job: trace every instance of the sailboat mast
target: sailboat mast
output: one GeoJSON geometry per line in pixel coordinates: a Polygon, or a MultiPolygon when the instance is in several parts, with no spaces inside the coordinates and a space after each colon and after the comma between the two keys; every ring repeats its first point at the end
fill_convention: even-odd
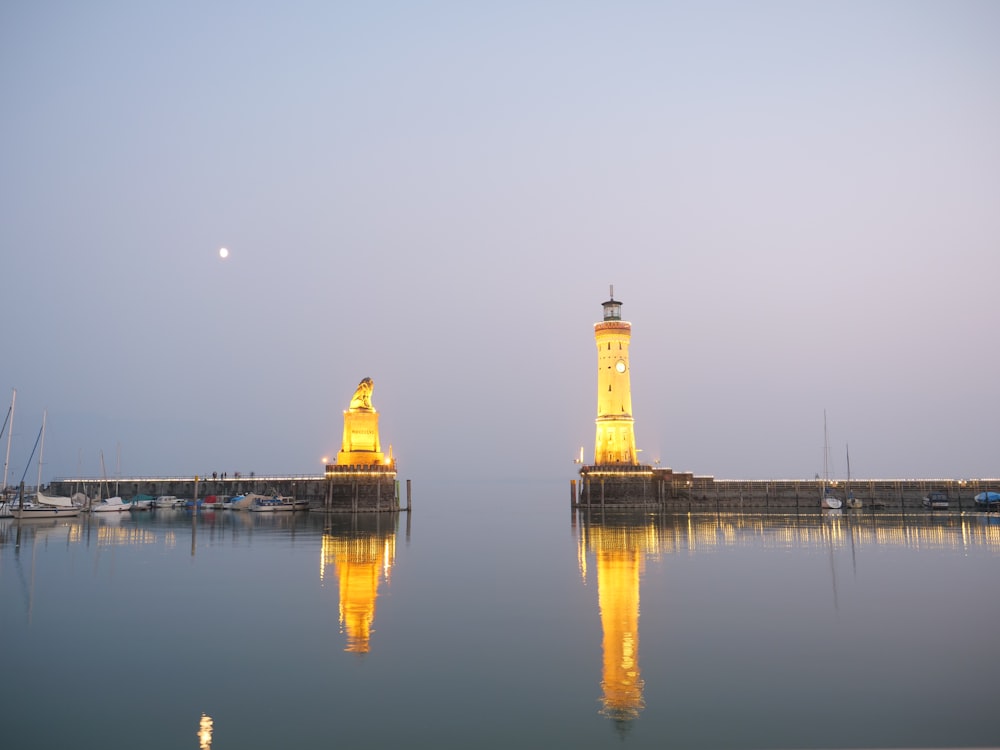
{"type": "Polygon", "coordinates": [[[36,493],[40,492],[41,485],[42,465],[43,461],[44,441],[45,430],[47,414],[47,410],[43,410],[43,420],[41,429],[38,466],[38,471],[36,487],[36,493]]]}
{"type": "Polygon", "coordinates": [[[100,459],[102,474],[102,487],[103,491],[101,495],[102,499],[108,497],[107,490],[107,482],[106,471],[103,453],[101,449],[100,454],[100,459]]]}
{"type": "Polygon", "coordinates": [[[828,473],[828,456],[829,452],[827,430],[827,417],[825,409],[824,412],[824,492],[829,480],[828,473]]]}
{"type": "Polygon", "coordinates": [[[7,481],[11,441],[12,434],[13,430],[14,412],[16,397],[16,389],[12,389],[12,399],[9,414],[8,437],[4,467],[3,485],[2,490],[5,491],[7,487],[7,481]]]}
{"type": "Polygon", "coordinates": [[[20,481],[20,503],[23,507],[24,502],[23,498],[24,492],[24,480],[31,463],[34,457],[34,453],[38,449],[44,428],[44,424],[37,437],[30,454],[20,481]]]}

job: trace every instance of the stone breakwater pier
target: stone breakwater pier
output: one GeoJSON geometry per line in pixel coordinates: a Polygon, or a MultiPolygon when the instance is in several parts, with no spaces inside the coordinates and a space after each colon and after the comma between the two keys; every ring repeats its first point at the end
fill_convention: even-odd
{"type": "Polygon", "coordinates": [[[309,510],[335,512],[391,512],[411,510],[411,481],[405,479],[405,495],[401,503],[400,485],[394,469],[373,466],[329,466],[325,475],[287,475],[215,477],[131,477],[107,480],[94,478],[59,478],[50,483],[49,492],[56,495],[69,496],[79,491],[95,501],[112,494],[117,494],[127,500],[139,495],[156,497],[168,496],[199,501],[211,495],[227,498],[251,492],[271,496],[280,495],[308,501],[309,510]]]}
{"type": "MultiPolygon", "coordinates": [[[[641,466],[614,467],[586,466],[580,470],[580,478],[571,480],[570,494],[572,507],[633,507],[677,511],[806,510],[819,508],[823,487],[823,480],[753,480],[721,479],[641,466]]],[[[933,492],[943,492],[948,498],[949,510],[971,510],[977,507],[973,497],[982,492],[1000,490],[1000,478],[960,479],[853,479],[849,481],[831,481],[828,485],[833,495],[844,502],[849,495],[860,502],[863,509],[924,509],[924,498],[933,492]]]]}

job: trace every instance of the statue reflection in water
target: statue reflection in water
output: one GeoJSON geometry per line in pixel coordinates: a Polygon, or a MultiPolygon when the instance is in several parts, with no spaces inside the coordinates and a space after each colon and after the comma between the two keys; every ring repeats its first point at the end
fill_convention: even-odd
{"type": "Polygon", "coordinates": [[[322,539],[320,578],[324,585],[331,572],[338,582],[339,596],[339,616],[341,632],[346,634],[346,652],[369,653],[379,587],[383,579],[388,586],[394,562],[398,514],[369,513],[365,514],[332,514],[327,522],[322,539]]]}

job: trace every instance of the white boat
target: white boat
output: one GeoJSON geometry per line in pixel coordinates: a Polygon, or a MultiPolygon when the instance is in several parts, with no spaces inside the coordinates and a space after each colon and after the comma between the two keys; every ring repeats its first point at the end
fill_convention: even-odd
{"type": "Polygon", "coordinates": [[[829,482],[828,459],[829,448],[828,447],[827,430],[826,413],[824,409],[824,477],[821,489],[820,502],[821,508],[834,510],[842,507],[842,501],[833,495],[829,482]]]}
{"type": "Polygon", "coordinates": [[[922,503],[924,507],[933,510],[947,510],[949,507],[948,497],[946,493],[942,491],[930,491],[928,495],[922,498],[922,503]]]}
{"type": "Polygon", "coordinates": [[[75,508],[78,510],[82,509],[82,504],[79,500],[79,497],[71,497],[47,495],[42,493],[41,491],[37,491],[33,502],[38,505],[51,507],[71,509],[75,508]]]}
{"type": "MultiPolygon", "coordinates": [[[[27,501],[23,496],[16,502],[8,503],[9,511],[11,516],[19,520],[36,519],[47,519],[61,517],[71,517],[79,515],[81,508],[72,504],[71,498],[61,498],[54,496],[47,496],[40,492],[45,428],[47,412],[43,411],[43,420],[39,436],[36,442],[36,449],[40,444],[38,463],[38,477],[36,481],[36,493],[34,501],[27,501]]],[[[23,487],[23,478],[21,485],[23,487]]]]}
{"type": "Polygon", "coordinates": [[[254,512],[290,512],[308,509],[308,501],[298,501],[289,496],[276,496],[272,497],[256,496],[247,509],[254,512]]]}
{"type": "Polygon", "coordinates": [[[222,505],[223,509],[238,509],[235,504],[244,498],[243,494],[235,496],[229,497],[223,500],[222,505]]]}
{"type": "Polygon", "coordinates": [[[170,508],[184,507],[187,501],[173,496],[159,496],[153,500],[151,504],[153,508],[157,509],[170,508]]]}
{"type": "Polygon", "coordinates": [[[846,447],[847,471],[847,482],[845,491],[847,508],[858,509],[862,508],[862,503],[860,499],[854,497],[853,493],[850,488],[850,482],[851,478],[850,469],[849,446],[846,447]]]}
{"type": "Polygon", "coordinates": [[[26,503],[22,505],[14,505],[11,509],[11,513],[14,518],[21,520],[40,519],[65,518],[78,516],[82,509],[78,507],[70,507],[43,505],[36,503],[26,503]]]}
{"type": "Polygon", "coordinates": [[[119,495],[114,497],[106,498],[95,504],[90,507],[90,512],[128,512],[130,509],[130,503],[125,502],[119,495]]]}
{"type": "Polygon", "coordinates": [[[152,504],[155,498],[145,495],[136,495],[129,503],[129,510],[134,511],[147,511],[152,509],[152,504]]]}
{"type": "MultiPolygon", "coordinates": [[[[89,511],[104,513],[127,512],[130,508],[130,504],[123,501],[121,497],[117,495],[102,499],[98,503],[89,505],[89,511]]],[[[100,451],[100,457],[103,479],[102,485],[105,492],[107,491],[107,483],[106,472],[104,462],[103,451],[100,451]]],[[[116,492],[117,494],[117,481],[116,483],[116,492]]]]}
{"type": "Polygon", "coordinates": [[[267,496],[253,493],[246,493],[246,494],[234,496],[229,500],[224,502],[223,506],[230,509],[241,510],[249,510],[252,505],[258,500],[264,500],[271,499],[271,496],[267,496]]]}
{"type": "Polygon", "coordinates": [[[248,496],[243,494],[232,496],[223,500],[222,505],[223,509],[234,510],[245,509],[252,501],[252,497],[248,498],[248,496]]]}

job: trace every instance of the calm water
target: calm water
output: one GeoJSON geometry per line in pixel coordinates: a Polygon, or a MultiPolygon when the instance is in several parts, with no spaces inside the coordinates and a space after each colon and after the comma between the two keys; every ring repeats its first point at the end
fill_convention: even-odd
{"type": "Polygon", "coordinates": [[[1000,745],[1000,518],[995,514],[774,515],[576,516],[568,506],[568,482],[514,485],[444,485],[417,487],[412,516],[273,516],[235,512],[199,517],[175,511],[52,522],[0,520],[0,620],[4,748],[199,748],[229,749],[342,747],[655,748],[983,747],[1000,745]]]}

